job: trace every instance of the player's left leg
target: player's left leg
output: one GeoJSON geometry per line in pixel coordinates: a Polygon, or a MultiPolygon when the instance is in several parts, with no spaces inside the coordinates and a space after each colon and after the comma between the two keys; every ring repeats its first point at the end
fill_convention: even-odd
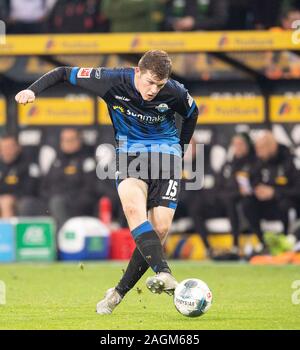
{"type": "MultiPolygon", "coordinates": [[[[133,253],[126,270],[124,274],[116,287],[116,289],[123,298],[136,284],[145,273],[148,269],[149,265],[143,257],[137,247],[133,253]]],[[[152,225],[155,231],[158,235],[163,245],[167,237],[167,235],[170,229],[175,210],[162,206],[158,206],[153,208],[148,211],[148,220],[152,225]]]]}
{"type": "MultiPolygon", "coordinates": [[[[163,206],[158,206],[151,209],[149,213],[153,227],[158,234],[160,238],[163,246],[167,238],[167,235],[170,230],[173,218],[175,213],[175,209],[163,206]]],[[[177,285],[177,281],[172,275],[168,273],[160,272],[154,276],[150,277],[146,280],[146,286],[151,292],[161,294],[159,293],[165,292],[172,295],[177,285]]]]}
{"type": "MultiPolygon", "coordinates": [[[[181,173],[180,170],[181,162],[181,158],[169,155],[169,168],[167,165],[168,158],[166,156],[160,160],[159,178],[152,178],[148,181],[147,196],[148,221],[152,227],[154,232],[159,238],[161,245],[163,245],[171,225],[177,204],[180,191],[180,179],[177,175],[181,173]]],[[[147,271],[148,267],[145,262],[145,254],[142,254],[139,246],[134,252],[127,268],[121,280],[116,288],[120,295],[125,295],[137,282],[143,275],[147,271]]],[[[148,281],[147,287],[154,292],[160,293],[163,291],[172,290],[177,282],[172,276],[170,271],[159,269],[161,270],[151,268],[157,273],[154,279],[148,281]],[[165,280],[163,281],[156,278],[158,274],[165,280]]],[[[162,261],[167,265],[163,255],[162,249],[160,249],[162,261]]],[[[152,160],[150,167],[153,166],[152,160]]]]}
{"type": "Polygon", "coordinates": [[[158,206],[150,209],[148,214],[149,220],[152,224],[155,230],[159,236],[162,243],[162,246],[165,242],[168,234],[170,230],[173,218],[175,213],[175,209],[170,208],[163,206],[158,206]]]}
{"type": "MultiPolygon", "coordinates": [[[[151,181],[148,190],[148,197],[147,206],[149,210],[147,219],[153,230],[158,237],[161,244],[163,244],[169,231],[175,211],[177,201],[180,190],[180,180],[174,179],[172,175],[170,179],[163,179],[151,181]]],[[[126,270],[122,278],[117,286],[108,291],[107,297],[111,302],[112,307],[107,308],[108,312],[103,312],[97,307],[97,313],[111,313],[113,308],[120,302],[127,292],[133,288],[134,286],[147,270],[149,266],[149,262],[137,247],[133,254],[126,270]]],[[[170,270],[164,272],[161,268],[155,276],[147,280],[147,287],[152,291],[156,293],[166,292],[172,294],[177,284],[177,282],[171,274],[170,270]]],[[[125,199],[132,199],[137,200],[136,195],[126,193],[125,199]]],[[[118,190],[120,196],[121,202],[124,197],[124,191],[120,191],[120,184],[118,190]]],[[[137,223],[133,223],[129,219],[129,226],[135,227],[137,223]]],[[[167,264],[164,259],[162,249],[161,262],[167,264]]],[[[141,206],[140,201],[137,201],[139,209],[141,206]]],[[[123,208],[127,206],[122,203],[123,208]]],[[[129,181],[136,181],[134,178],[129,181]]],[[[132,185],[128,188],[132,189],[132,185]]]]}

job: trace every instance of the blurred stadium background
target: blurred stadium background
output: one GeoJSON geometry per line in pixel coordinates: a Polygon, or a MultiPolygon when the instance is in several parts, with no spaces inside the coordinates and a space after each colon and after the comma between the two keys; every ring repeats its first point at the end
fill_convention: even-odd
{"type": "MultiPolygon", "coordinates": [[[[210,248],[214,251],[213,257],[228,259],[246,256],[259,242],[239,207],[239,223],[240,249],[238,256],[230,254],[233,243],[231,223],[225,209],[204,216],[201,206],[191,213],[189,209],[190,203],[215,204],[222,190],[216,184],[221,176],[221,187],[226,193],[228,179],[236,181],[235,171],[226,176],[226,166],[232,164],[232,137],[237,134],[247,134],[254,143],[261,130],[269,129],[278,143],[286,147],[286,157],[291,157],[297,173],[300,166],[300,73],[299,38],[291,26],[295,20],[300,20],[300,1],[186,0],[113,0],[29,0],[10,0],[0,2],[0,18],[6,25],[5,43],[0,44],[0,153],[0,262],[102,259],[129,259],[133,244],[124,219],[113,180],[98,181],[95,170],[97,164],[104,166],[114,161],[114,154],[103,144],[114,144],[113,131],[104,102],[78,88],[63,85],[50,89],[41,95],[34,104],[19,107],[14,100],[15,93],[28,86],[43,74],[58,66],[100,67],[135,66],[144,51],[152,49],[163,49],[171,55],[174,64],[173,77],[184,83],[196,100],[200,111],[197,128],[192,144],[205,144],[205,178],[203,191],[183,193],[166,248],[168,258],[203,260],[210,248]],[[203,243],[206,233],[198,232],[203,221],[208,235],[208,246],[203,243]],[[20,151],[12,136],[16,137],[21,147],[20,151]]],[[[280,162],[274,166],[279,172],[274,180],[277,185],[295,190],[288,206],[284,208],[288,218],[288,226],[286,230],[281,216],[274,206],[271,217],[261,218],[262,231],[278,234],[282,241],[274,243],[280,253],[296,251],[300,237],[298,227],[300,208],[299,186],[280,172],[282,166],[280,162]]],[[[279,263],[300,262],[292,254],[281,256],[279,263]]],[[[193,161],[193,151],[187,156],[193,161]]]]}

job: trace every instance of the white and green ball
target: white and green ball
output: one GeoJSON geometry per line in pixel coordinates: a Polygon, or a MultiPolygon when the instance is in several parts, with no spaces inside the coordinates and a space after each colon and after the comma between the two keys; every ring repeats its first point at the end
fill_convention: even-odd
{"type": "Polygon", "coordinates": [[[207,284],[201,280],[193,278],[184,280],[178,284],[175,290],[174,295],[174,303],[176,308],[182,315],[190,317],[197,317],[202,315],[208,311],[212,304],[212,293],[207,284]]]}

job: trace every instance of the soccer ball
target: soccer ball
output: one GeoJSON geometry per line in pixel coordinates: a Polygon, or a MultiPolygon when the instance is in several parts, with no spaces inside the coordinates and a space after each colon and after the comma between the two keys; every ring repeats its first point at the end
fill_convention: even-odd
{"type": "Polygon", "coordinates": [[[208,311],[211,306],[212,302],[212,293],[206,283],[201,280],[192,278],[184,280],[178,284],[175,290],[174,295],[174,303],[176,308],[182,315],[190,317],[197,317],[202,315],[208,311]]]}

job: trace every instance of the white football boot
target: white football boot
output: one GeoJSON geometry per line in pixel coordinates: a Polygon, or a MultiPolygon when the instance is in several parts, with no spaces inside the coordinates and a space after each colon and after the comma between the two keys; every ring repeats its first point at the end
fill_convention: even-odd
{"type": "Polygon", "coordinates": [[[115,288],[111,288],[106,291],[104,299],[97,303],[96,310],[97,313],[100,314],[111,314],[114,309],[122,300],[122,298],[116,290],[115,288]]]}
{"type": "Polygon", "coordinates": [[[173,295],[175,289],[178,284],[178,283],[174,277],[169,273],[165,272],[160,272],[154,276],[150,277],[147,278],[146,283],[147,288],[153,293],[162,294],[160,293],[165,292],[170,295],[173,295]]]}

